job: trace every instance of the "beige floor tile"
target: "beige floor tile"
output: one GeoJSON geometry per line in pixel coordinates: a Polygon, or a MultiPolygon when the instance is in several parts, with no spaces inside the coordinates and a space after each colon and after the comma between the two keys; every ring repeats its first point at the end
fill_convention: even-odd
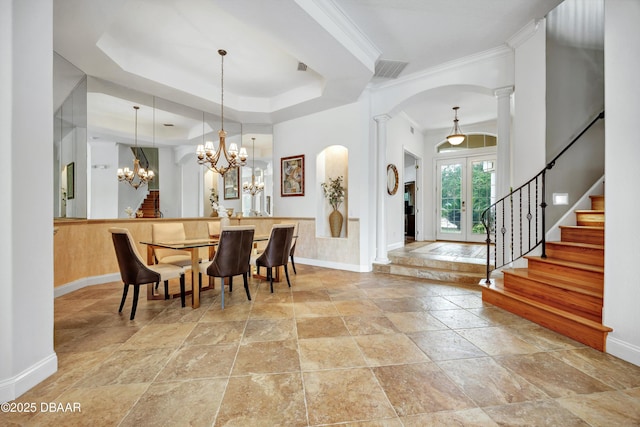
{"type": "Polygon", "coordinates": [[[333,303],[336,308],[341,316],[374,316],[382,314],[382,312],[372,301],[368,300],[355,300],[350,301],[334,301],[333,303]]]}
{"type": "Polygon", "coordinates": [[[428,313],[424,312],[406,312],[404,313],[386,313],[387,318],[391,321],[398,330],[405,333],[409,333],[433,330],[444,330],[448,329],[447,326],[428,313]]]}
{"type": "Polygon", "coordinates": [[[303,377],[310,425],[327,424],[341,422],[363,421],[394,417],[396,415],[382,389],[369,369],[356,368],[352,369],[334,370],[307,372],[303,373],[303,377]]]}
{"type": "Polygon", "coordinates": [[[220,377],[228,378],[238,350],[238,344],[224,344],[222,345],[196,345],[184,346],[178,349],[167,362],[163,369],[156,377],[156,382],[175,381],[220,377]]]}
{"type": "Polygon", "coordinates": [[[565,351],[559,351],[550,353],[555,357],[591,376],[614,388],[619,389],[633,388],[640,387],[640,367],[624,361],[614,356],[589,348],[582,348],[565,351]]]}
{"type": "Polygon", "coordinates": [[[489,416],[501,426],[515,426],[520,427],[543,426],[582,427],[589,427],[589,424],[571,412],[561,407],[557,402],[550,400],[542,400],[538,401],[526,402],[486,408],[483,409],[489,416]]]}
{"type": "Polygon", "coordinates": [[[289,319],[294,317],[293,303],[266,303],[264,304],[254,304],[249,316],[250,319],[289,319]]]}
{"type": "Polygon", "coordinates": [[[617,391],[598,393],[583,396],[575,396],[557,399],[557,401],[560,405],[578,416],[587,422],[590,426],[597,427],[620,426],[636,426],[640,425],[640,400],[634,399],[630,396],[624,393],[617,391]]]}
{"type": "Polygon", "coordinates": [[[247,322],[242,341],[244,343],[259,341],[280,341],[294,339],[296,338],[296,331],[294,319],[252,319],[247,322]]]}
{"type": "Polygon", "coordinates": [[[511,372],[498,364],[492,359],[487,357],[437,362],[448,376],[455,383],[480,407],[495,406],[518,402],[550,398],[546,394],[521,377],[511,372]]]}
{"type": "Polygon", "coordinates": [[[502,327],[485,327],[487,328],[458,329],[456,332],[485,352],[490,355],[519,354],[525,354],[540,351],[538,347],[530,344],[508,330],[502,327]]]}
{"type": "Polygon", "coordinates": [[[329,292],[325,289],[317,289],[315,290],[296,290],[291,293],[293,301],[296,303],[307,302],[330,301],[329,292]]]}
{"type": "Polygon", "coordinates": [[[212,379],[157,383],[152,384],[124,419],[119,426],[157,426],[188,425],[197,426],[212,425],[215,418],[215,414],[221,402],[227,380],[226,379],[212,379]]]}
{"type": "Polygon", "coordinates": [[[448,410],[459,410],[472,408],[476,406],[445,374],[434,362],[378,367],[373,370],[398,415],[404,416],[448,410]]]}
{"type": "Polygon", "coordinates": [[[489,305],[482,302],[481,295],[449,295],[443,298],[462,308],[468,309],[477,308],[481,308],[486,305],[489,305]]]}
{"type": "Polygon", "coordinates": [[[301,426],[308,426],[306,417],[303,388],[300,373],[289,373],[287,374],[261,375],[254,375],[230,378],[216,421],[214,426],[274,426],[278,425],[301,426]]]}
{"type": "Polygon", "coordinates": [[[202,322],[222,322],[246,320],[247,319],[252,308],[252,305],[245,304],[247,305],[239,305],[229,306],[222,310],[217,306],[208,310],[206,310],[200,320],[202,322]]]}
{"type": "Polygon", "coordinates": [[[94,328],[72,329],[54,330],[54,346],[56,352],[81,352],[102,350],[107,351],[113,351],[117,349],[124,343],[138,333],[143,328],[133,327],[110,327],[108,328],[94,328]]]}
{"type": "Polygon", "coordinates": [[[297,335],[299,339],[327,337],[349,336],[349,332],[342,318],[338,317],[321,317],[317,318],[306,318],[296,319],[297,335]]]}
{"type": "Polygon", "coordinates": [[[480,408],[455,411],[448,411],[404,417],[402,419],[403,427],[448,427],[452,426],[477,427],[496,427],[499,425],[494,421],[480,408]]]}
{"type": "Polygon", "coordinates": [[[286,341],[276,341],[254,342],[240,345],[234,366],[232,372],[232,376],[253,374],[276,373],[296,372],[300,371],[300,363],[296,340],[288,340],[286,341]]]}
{"type": "Polygon", "coordinates": [[[467,309],[467,311],[489,321],[492,326],[499,326],[522,327],[535,325],[535,323],[499,308],[492,306],[485,306],[481,308],[473,308],[467,309]]]}
{"type": "Polygon", "coordinates": [[[498,356],[494,358],[499,364],[509,369],[527,380],[552,397],[565,397],[580,394],[595,393],[612,390],[609,386],[558,359],[549,353],[534,353],[536,354],[520,355],[498,356]]]}
{"type": "Polygon", "coordinates": [[[319,338],[299,339],[300,359],[300,366],[303,371],[334,368],[359,367],[366,366],[366,362],[352,337],[331,337],[327,338],[319,338]]]}
{"type": "Polygon", "coordinates": [[[366,361],[369,366],[377,366],[412,363],[423,362],[428,362],[429,358],[421,351],[419,347],[404,334],[381,334],[377,335],[364,335],[353,337],[364,355],[366,361]]]}
{"type": "Polygon", "coordinates": [[[40,412],[29,422],[29,426],[63,426],[68,427],[101,426],[110,427],[119,424],[122,419],[148,388],[150,384],[128,384],[126,385],[112,385],[90,389],[78,388],[71,388],[58,397],[54,403],[72,404],[76,403],[80,405],[80,412],[40,412]]]}
{"type": "Polygon", "coordinates": [[[399,332],[397,328],[393,324],[386,316],[381,315],[379,316],[351,316],[343,318],[351,335],[355,336],[359,335],[382,334],[393,334],[399,332]]]}
{"type": "Polygon", "coordinates": [[[90,388],[108,385],[142,383],[151,383],[164,367],[168,359],[175,350],[172,348],[146,348],[142,349],[125,349],[119,350],[110,355],[105,361],[88,372],[84,379],[75,386],[85,388],[90,388]]]}
{"type": "Polygon", "coordinates": [[[193,329],[185,341],[185,345],[213,345],[229,343],[236,343],[241,340],[246,325],[246,321],[242,320],[236,321],[198,323],[193,329]]]}
{"type": "Polygon", "coordinates": [[[296,318],[311,317],[318,317],[339,316],[339,313],[336,308],[333,302],[308,302],[304,303],[293,303],[296,318]]]}
{"type": "Polygon", "coordinates": [[[125,342],[121,348],[125,349],[158,348],[165,347],[171,347],[175,348],[181,345],[197,324],[195,323],[173,323],[169,324],[149,324],[145,326],[139,331],[125,342]]]}
{"type": "Polygon", "coordinates": [[[451,310],[438,310],[430,311],[429,313],[447,326],[452,329],[477,328],[490,326],[490,322],[473,314],[466,310],[459,309],[451,310]]]}
{"type": "Polygon", "coordinates": [[[440,331],[427,331],[410,334],[409,336],[426,355],[432,360],[448,360],[487,356],[487,354],[453,330],[442,330],[440,331]]]}

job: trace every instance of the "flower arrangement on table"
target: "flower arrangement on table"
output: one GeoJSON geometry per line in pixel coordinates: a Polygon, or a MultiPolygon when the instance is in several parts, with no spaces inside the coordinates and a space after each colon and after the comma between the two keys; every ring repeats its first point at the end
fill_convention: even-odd
{"type": "Polygon", "coordinates": [[[213,187],[211,188],[210,189],[210,196],[209,198],[211,205],[213,211],[218,211],[218,205],[219,197],[218,193],[217,188],[213,187]]]}
{"type": "Polygon", "coordinates": [[[337,210],[344,201],[345,195],[345,189],[343,185],[343,176],[338,176],[336,179],[329,178],[328,182],[322,183],[321,186],[323,190],[324,196],[328,201],[334,210],[337,210]]]}

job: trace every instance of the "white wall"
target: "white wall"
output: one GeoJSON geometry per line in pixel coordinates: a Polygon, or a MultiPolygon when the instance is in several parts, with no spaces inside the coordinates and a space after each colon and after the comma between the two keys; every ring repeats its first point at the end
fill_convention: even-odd
{"type": "Polygon", "coordinates": [[[640,115],[640,99],[637,94],[640,57],[629,52],[640,52],[640,3],[636,0],[606,0],[605,6],[605,109],[607,114],[605,160],[606,179],[605,218],[605,283],[603,323],[614,329],[607,340],[607,351],[640,366],[640,311],[637,306],[640,301],[640,279],[636,267],[640,260],[638,245],[640,241],[640,228],[635,220],[640,209],[640,200],[638,196],[640,145],[637,138],[629,136],[628,131],[640,115]]]}
{"type": "MultiPolygon", "coordinates": [[[[415,130],[415,125],[411,122],[401,113],[387,122],[387,162],[396,165],[399,175],[399,183],[398,190],[395,195],[388,195],[385,188],[386,206],[385,218],[386,216],[387,248],[392,249],[404,246],[404,187],[403,183],[407,181],[404,168],[404,150],[408,150],[419,158],[423,156],[424,145],[423,140],[423,135],[419,131],[415,130]],[[415,133],[410,133],[413,126],[415,133]]],[[[415,179],[416,169],[412,168],[413,179],[415,179]]],[[[422,212],[422,205],[415,207],[422,212]]],[[[421,182],[417,184],[422,188],[421,182]]]]}
{"type": "MultiPolygon", "coordinates": [[[[44,159],[53,159],[52,130],[53,126],[52,65],[52,2],[48,0],[15,0],[0,2],[0,120],[0,149],[4,153],[0,158],[0,187],[4,202],[0,208],[0,270],[4,273],[0,284],[0,398],[0,402],[12,400],[57,370],[57,359],[53,347],[53,262],[53,230],[50,206],[53,206],[53,188],[48,185],[39,185],[38,201],[47,209],[36,209],[25,195],[24,160],[36,152],[44,159]]],[[[53,162],[47,161],[38,164],[38,175],[46,179],[53,176],[53,162]]]]}
{"type": "Polygon", "coordinates": [[[546,60],[545,53],[546,47],[545,20],[540,20],[536,26],[522,39],[515,43],[515,77],[513,137],[512,146],[512,187],[515,188],[523,184],[542,170],[545,164],[545,147],[546,117],[545,113],[546,73],[546,60]]]}
{"type": "Polygon", "coordinates": [[[100,142],[98,143],[89,143],[89,156],[91,160],[91,164],[88,170],[89,192],[88,196],[90,205],[88,214],[89,218],[96,219],[103,219],[116,218],[124,216],[124,212],[118,213],[118,194],[119,186],[124,185],[119,183],[116,177],[118,166],[118,145],[114,142],[100,142]],[[106,165],[105,169],[91,167],[94,165],[106,165]]]}

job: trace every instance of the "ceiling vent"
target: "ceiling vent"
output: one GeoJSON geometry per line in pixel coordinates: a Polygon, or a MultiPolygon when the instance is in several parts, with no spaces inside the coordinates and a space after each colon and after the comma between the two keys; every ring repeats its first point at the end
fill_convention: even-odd
{"type": "Polygon", "coordinates": [[[388,78],[393,79],[397,78],[408,64],[407,62],[387,60],[378,60],[376,63],[374,77],[388,78]]]}
{"type": "Polygon", "coordinates": [[[297,70],[300,71],[307,71],[307,66],[306,64],[302,62],[298,62],[297,70]]]}

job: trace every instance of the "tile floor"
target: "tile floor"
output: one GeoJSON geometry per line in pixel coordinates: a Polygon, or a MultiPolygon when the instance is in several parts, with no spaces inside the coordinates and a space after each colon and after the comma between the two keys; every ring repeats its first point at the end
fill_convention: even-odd
{"type": "Polygon", "coordinates": [[[217,289],[203,292],[201,309],[181,308],[179,300],[149,302],[142,295],[135,321],[128,321],[132,292],[122,314],[116,313],[122,292],[120,283],[91,286],[55,300],[55,348],[60,362],[57,373],[19,398],[18,402],[80,402],[81,413],[0,414],[0,425],[93,426],[312,426],[325,425],[374,426],[623,426],[640,425],[640,368],[599,352],[482,302],[479,288],[373,273],[353,273],[299,265],[290,290],[285,283],[275,284],[275,294],[268,293],[268,284],[251,280],[252,301],[247,301],[240,279],[222,311],[217,289]]]}

